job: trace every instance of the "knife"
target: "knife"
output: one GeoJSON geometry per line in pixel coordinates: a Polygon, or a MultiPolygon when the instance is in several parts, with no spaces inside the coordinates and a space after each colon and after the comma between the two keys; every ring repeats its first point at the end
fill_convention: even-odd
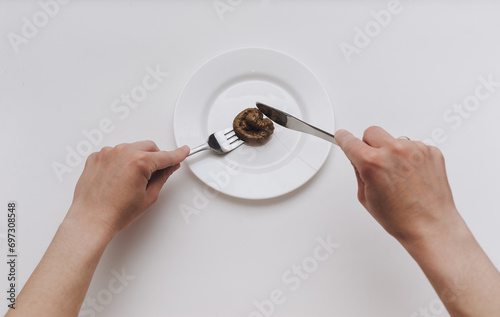
{"type": "Polygon", "coordinates": [[[309,124],[285,112],[264,104],[257,101],[256,105],[258,109],[270,119],[276,123],[284,127],[294,130],[310,134],[323,139],[332,143],[338,145],[333,135],[309,124]]]}

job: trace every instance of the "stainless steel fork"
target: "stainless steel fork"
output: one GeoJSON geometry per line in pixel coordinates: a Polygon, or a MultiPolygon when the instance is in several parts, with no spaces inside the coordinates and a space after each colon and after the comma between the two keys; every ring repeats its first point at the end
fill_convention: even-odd
{"type": "Polygon", "coordinates": [[[244,143],[244,141],[239,139],[236,135],[232,128],[228,128],[221,131],[213,133],[209,136],[206,143],[199,146],[191,149],[188,155],[189,156],[204,150],[210,149],[220,154],[226,153],[231,151],[235,149],[244,143]]]}

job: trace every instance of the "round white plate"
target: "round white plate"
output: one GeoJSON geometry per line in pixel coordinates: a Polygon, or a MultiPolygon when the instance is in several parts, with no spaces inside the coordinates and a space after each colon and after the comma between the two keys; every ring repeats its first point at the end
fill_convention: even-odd
{"type": "MultiPolygon", "coordinates": [[[[205,63],[188,79],[178,98],[174,115],[174,130],[177,146],[186,145],[194,147],[204,143],[210,134],[232,126],[233,120],[238,113],[249,107],[255,107],[255,103],[259,101],[287,112],[311,124],[328,131],[334,131],[334,118],[332,106],[326,91],[319,80],[306,66],[296,59],[277,51],[260,48],[245,48],[227,52],[217,56],[205,63]]],[[[191,156],[185,161],[196,176],[207,185],[230,196],[249,199],[263,199],[275,197],[291,192],[305,183],[318,172],[330,152],[331,144],[319,138],[285,128],[275,124],[275,131],[271,140],[263,146],[249,146],[245,144],[230,153],[221,155],[209,150],[191,156]]]]}

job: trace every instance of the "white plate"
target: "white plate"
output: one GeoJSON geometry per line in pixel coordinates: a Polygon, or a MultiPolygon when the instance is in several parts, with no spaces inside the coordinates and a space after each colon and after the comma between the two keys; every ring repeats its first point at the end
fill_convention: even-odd
{"type": "MultiPolygon", "coordinates": [[[[189,79],[183,88],[177,101],[174,116],[174,132],[178,147],[185,144],[194,147],[205,142],[209,134],[232,126],[233,119],[238,113],[247,108],[252,107],[259,101],[285,111],[329,132],[334,132],[334,119],[332,106],[326,91],[316,76],[301,62],[281,52],[260,48],[246,48],[231,51],[218,55],[201,66],[189,79]]],[[[275,132],[271,140],[263,146],[255,147],[244,144],[232,152],[222,156],[212,151],[205,151],[194,155],[186,160],[187,165],[200,180],[214,189],[231,196],[249,199],[263,199],[275,197],[291,192],[307,182],[320,169],[330,152],[331,144],[319,138],[287,129],[275,124],[275,132]]]]}

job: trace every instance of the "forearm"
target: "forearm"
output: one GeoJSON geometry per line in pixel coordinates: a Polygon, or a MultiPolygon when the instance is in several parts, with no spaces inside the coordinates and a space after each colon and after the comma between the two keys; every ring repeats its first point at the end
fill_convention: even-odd
{"type": "Polygon", "coordinates": [[[500,315],[500,274],[479,245],[461,217],[457,214],[456,218],[445,223],[437,224],[425,232],[420,239],[408,242],[402,241],[403,245],[419,264],[448,310],[453,317],[488,317],[500,315]]]}
{"type": "Polygon", "coordinates": [[[32,316],[49,316],[53,317],[62,316],[77,316],[97,265],[107,245],[111,239],[111,235],[97,225],[89,222],[79,221],[67,217],[60,226],[44,256],[17,298],[15,309],[10,309],[6,316],[10,317],[21,316],[25,317],[32,316]]]}

